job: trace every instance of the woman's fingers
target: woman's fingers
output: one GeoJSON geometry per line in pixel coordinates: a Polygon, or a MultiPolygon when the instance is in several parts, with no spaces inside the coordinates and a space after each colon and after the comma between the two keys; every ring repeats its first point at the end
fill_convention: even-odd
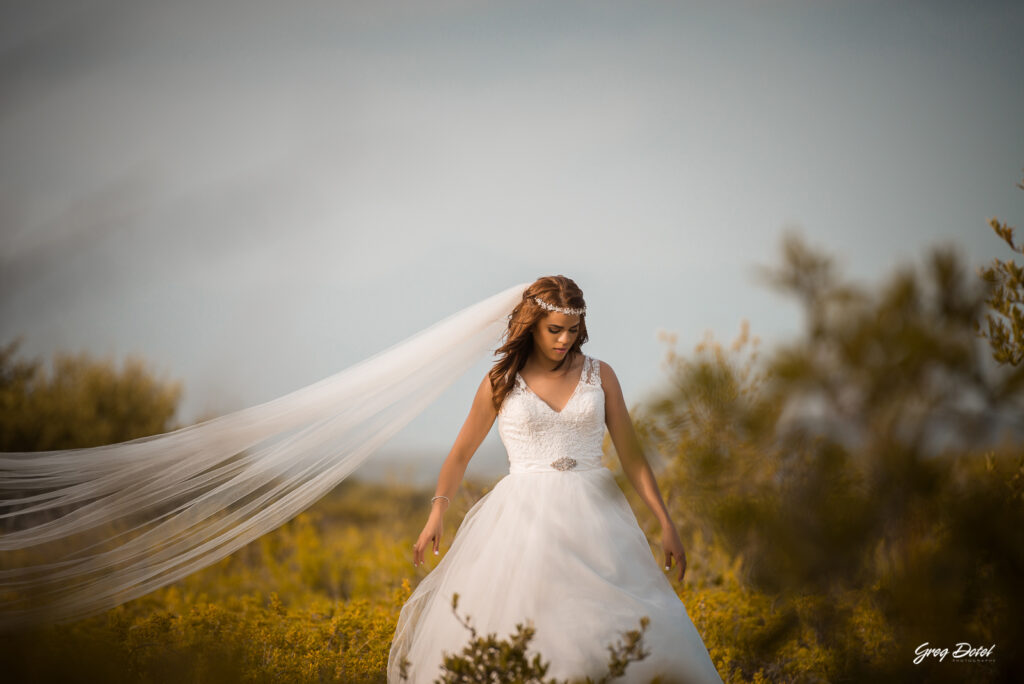
{"type": "Polygon", "coordinates": [[[678,580],[682,582],[687,566],[686,554],[681,549],[673,552],[678,566],[678,580]]]}
{"type": "Polygon", "coordinates": [[[432,541],[433,543],[433,550],[435,555],[439,555],[439,541],[437,537],[431,537],[431,538],[417,542],[413,547],[414,551],[413,563],[416,567],[424,562],[425,550],[428,543],[432,541]]]}
{"type": "Polygon", "coordinates": [[[421,537],[414,546],[414,566],[420,565],[424,562],[425,548],[429,540],[421,537]]]}
{"type": "Polygon", "coordinates": [[[672,550],[665,550],[665,570],[669,571],[673,562],[674,561],[678,567],[678,573],[677,580],[682,581],[686,570],[687,564],[685,553],[679,554],[672,550]]]}
{"type": "Polygon", "coordinates": [[[435,555],[439,555],[440,541],[442,535],[442,531],[439,525],[433,526],[429,524],[421,533],[420,537],[414,545],[414,551],[413,562],[415,567],[423,563],[427,547],[432,547],[435,555]]]}

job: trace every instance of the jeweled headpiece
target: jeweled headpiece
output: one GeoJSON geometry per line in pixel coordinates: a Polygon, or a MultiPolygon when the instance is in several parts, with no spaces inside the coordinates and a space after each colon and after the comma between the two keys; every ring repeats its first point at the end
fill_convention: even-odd
{"type": "Polygon", "coordinates": [[[556,306],[548,303],[538,297],[534,296],[532,298],[535,303],[546,310],[558,312],[567,315],[582,315],[586,313],[586,308],[568,308],[556,306]]]}

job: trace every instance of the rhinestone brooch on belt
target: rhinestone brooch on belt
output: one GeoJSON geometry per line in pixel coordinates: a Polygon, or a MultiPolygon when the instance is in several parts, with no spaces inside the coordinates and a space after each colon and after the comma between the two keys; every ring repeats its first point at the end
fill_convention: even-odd
{"type": "Polygon", "coordinates": [[[577,461],[575,459],[568,457],[563,457],[549,464],[554,468],[561,471],[569,470],[573,468],[577,465],[577,461]]]}

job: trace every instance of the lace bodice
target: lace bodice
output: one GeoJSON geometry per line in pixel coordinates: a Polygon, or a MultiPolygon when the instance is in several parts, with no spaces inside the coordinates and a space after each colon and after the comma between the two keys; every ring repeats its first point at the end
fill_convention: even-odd
{"type": "Polygon", "coordinates": [[[602,467],[602,444],[605,430],[604,395],[600,380],[600,361],[584,355],[582,371],[578,384],[562,410],[556,411],[530,389],[518,372],[513,390],[506,396],[498,415],[498,432],[508,454],[510,473],[546,471],[576,471],[602,467]]]}

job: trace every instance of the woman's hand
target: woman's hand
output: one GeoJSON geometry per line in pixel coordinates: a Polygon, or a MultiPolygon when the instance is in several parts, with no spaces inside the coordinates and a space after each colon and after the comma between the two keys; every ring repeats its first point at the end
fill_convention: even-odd
{"type": "Polygon", "coordinates": [[[662,528],[661,542],[665,558],[665,571],[670,569],[672,560],[675,560],[679,568],[678,575],[678,580],[682,581],[686,568],[687,564],[685,552],[678,534],[674,526],[670,524],[662,528]]]}
{"type": "Polygon", "coordinates": [[[439,546],[443,531],[443,525],[442,512],[439,507],[435,507],[432,511],[424,528],[414,546],[414,567],[422,564],[424,557],[424,551],[432,542],[435,556],[439,553],[439,546]]]}

